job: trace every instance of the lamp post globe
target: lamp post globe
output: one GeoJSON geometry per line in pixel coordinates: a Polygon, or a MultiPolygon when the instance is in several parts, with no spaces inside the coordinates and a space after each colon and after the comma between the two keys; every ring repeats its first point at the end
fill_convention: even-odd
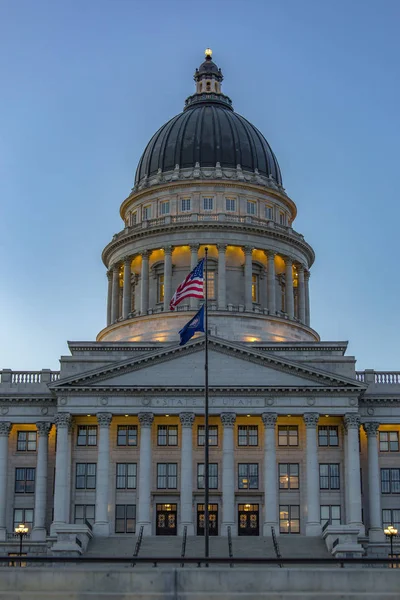
{"type": "Polygon", "coordinates": [[[393,556],[393,537],[397,535],[398,531],[394,526],[391,525],[384,529],[384,531],[385,535],[389,537],[390,541],[390,554],[392,558],[393,556]]]}
{"type": "Polygon", "coordinates": [[[25,524],[21,523],[16,527],[15,528],[15,533],[19,536],[20,540],[20,547],[19,554],[21,557],[22,553],[22,544],[23,536],[27,534],[29,530],[29,529],[25,524]]]}

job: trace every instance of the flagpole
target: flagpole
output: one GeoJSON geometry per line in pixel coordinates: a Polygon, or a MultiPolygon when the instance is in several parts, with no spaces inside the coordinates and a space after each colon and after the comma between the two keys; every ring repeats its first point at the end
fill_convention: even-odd
{"type": "Polygon", "coordinates": [[[205,558],[209,558],[209,409],[208,386],[208,287],[207,283],[208,275],[208,247],[205,247],[205,274],[204,279],[205,291],[204,295],[205,299],[205,434],[204,467],[205,487],[204,526],[205,546],[205,558]]]}

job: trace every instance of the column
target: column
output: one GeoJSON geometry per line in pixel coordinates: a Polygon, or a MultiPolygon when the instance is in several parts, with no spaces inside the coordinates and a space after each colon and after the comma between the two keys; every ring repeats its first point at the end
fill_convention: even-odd
{"type": "Polygon", "coordinates": [[[112,268],[112,293],[111,316],[111,323],[113,323],[118,319],[119,315],[119,266],[115,264],[112,268]]]}
{"type": "Polygon", "coordinates": [[[107,305],[107,326],[111,325],[112,319],[111,321],[112,305],[112,270],[108,270],[107,273],[108,286],[107,305]]]}
{"type": "Polygon", "coordinates": [[[293,320],[294,314],[294,303],[293,286],[293,282],[292,259],[286,256],[285,261],[285,310],[289,318],[293,320]]]}
{"type": "Polygon", "coordinates": [[[309,283],[310,273],[309,271],[305,271],[305,324],[310,327],[310,308],[309,289],[309,283]]]}
{"type": "Polygon", "coordinates": [[[172,296],[172,246],[168,246],[164,248],[164,311],[168,311],[170,303],[172,296]]]}
{"type": "Polygon", "coordinates": [[[268,306],[269,314],[274,315],[276,314],[276,289],[275,284],[276,282],[275,265],[274,261],[275,257],[275,253],[272,251],[267,251],[268,262],[267,283],[267,292],[268,306]]]}
{"type": "Polygon", "coordinates": [[[140,443],[139,466],[139,478],[138,509],[138,516],[137,531],[139,531],[141,526],[144,526],[143,535],[151,535],[152,531],[150,511],[151,495],[152,469],[152,454],[151,431],[154,415],[151,413],[139,413],[138,416],[140,424],[140,443]]]}
{"type": "MultiPolygon", "coordinates": [[[[347,517],[347,523],[360,529],[360,534],[364,535],[364,527],[362,523],[361,512],[361,493],[360,470],[359,441],[359,434],[360,418],[357,414],[349,413],[344,415],[344,421],[347,432],[347,479],[346,483],[348,488],[348,499],[349,509],[347,517]]],[[[379,477],[374,483],[379,486],[379,477]]]]}
{"type": "Polygon", "coordinates": [[[37,457],[35,480],[35,494],[34,517],[34,523],[32,531],[32,540],[37,541],[45,541],[47,533],[46,528],[47,491],[48,471],[48,436],[52,426],[51,422],[36,422],[38,440],[37,457]]]}
{"type": "Polygon", "coordinates": [[[12,426],[11,422],[4,422],[0,422],[0,491],[1,489],[0,498],[0,541],[5,541],[7,532],[6,525],[6,515],[7,493],[8,456],[8,447],[9,435],[12,426]]]}
{"type": "MultiPolygon", "coordinates": [[[[196,266],[198,262],[198,246],[197,244],[195,245],[190,245],[191,259],[190,268],[191,272],[196,266]]],[[[190,304],[189,305],[191,309],[195,309],[198,308],[198,299],[194,298],[190,298],[189,300],[190,304]]]]}
{"type": "Polygon", "coordinates": [[[110,535],[110,526],[108,510],[109,502],[109,469],[110,459],[109,436],[109,431],[112,419],[112,413],[97,413],[97,417],[99,433],[98,438],[98,451],[96,481],[96,496],[95,519],[93,530],[95,535],[106,537],[110,535]]]}
{"type": "Polygon", "coordinates": [[[317,536],[321,535],[320,513],[319,492],[319,470],[317,448],[317,432],[316,428],[318,423],[319,417],[319,413],[305,413],[303,417],[306,427],[306,505],[307,509],[306,536],[317,536]]]}
{"type": "Polygon", "coordinates": [[[385,538],[382,526],[381,504],[380,477],[378,445],[378,436],[379,422],[364,423],[363,427],[367,435],[368,451],[368,481],[369,503],[369,531],[368,533],[370,542],[384,542],[385,538]]]}
{"type": "Polygon", "coordinates": [[[131,257],[125,257],[124,260],[123,290],[122,315],[125,320],[131,311],[131,257]]]}
{"type": "Polygon", "coordinates": [[[232,527],[231,528],[232,535],[236,535],[235,516],[234,504],[235,490],[234,455],[234,426],[236,419],[236,413],[227,412],[221,414],[221,420],[223,427],[223,450],[222,473],[222,515],[221,536],[227,536],[228,526],[232,527]]]}
{"type": "Polygon", "coordinates": [[[194,413],[187,412],[179,414],[182,428],[181,463],[180,488],[180,528],[180,535],[183,535],[184,526],[187,526],[187,535],[194,535],[193,508],[193,497],[192,490],[193,484],[192,449],[193,445],[192,432],[192,428],[195,418],[194,413]]]}
{"type": "Polygon", "coordinates": [[[142,254],[141,277],[141,315],[146,315],[148,310],[149,294],[149,251],[143,251],[142,254]]]}
{"type": "Polygon", "coordinates": [[[272,536],[271,527],[274,527],[276,535],[279,535],[277,484],[276,444],[275,435],[275,428],[277,417],[277,413],[262,413],[262,419],[264,426],[264,517],[263,536],[272,536]]]}
{"type": "Polygon", "coordinates": [[[226,310],[226,250],[227,246],[223,244],[218,244],[218,307],[219,310],[226,310]]]}
{"type": "Polygon", "coordinates": [[[68,431],[72,421],[71,415],[67,413],[57,413],[54,420],[57,430],[56,468],[55,469],[54,504],[54,515],[53,522],[51,526],[51,535],[56,534],[57,525],[64,524],[67,522],[67,503],[69,502],[68,485],[68,431]]]}
{"type": "Polygon", "coordinates": [[[305,306],[305,286],[304,269],[304,265],[299,265],[298,270],[298,307],[299,311],[298,314],[299,320],[304,324],[306,319],[305,306]]]}
{"type": "Polygon", "coordinates": [[[245,289],[245,311],[252,311],[253,308],[252,295],[252,248],[248,246],[244,247],[245,259],[245,264],[244,273],[245,283],[244,281],[245,289]]]}

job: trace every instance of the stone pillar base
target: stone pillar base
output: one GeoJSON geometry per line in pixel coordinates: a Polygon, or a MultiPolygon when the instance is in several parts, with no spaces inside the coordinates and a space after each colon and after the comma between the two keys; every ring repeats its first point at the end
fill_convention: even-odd
{"type": "Polygon", "coordinates": [[[386,537],[384,533],[382,528],[370,528],[368,534],[370,543],[383,543],[386,541],[386,537]]]}
{"type": "Polygon", "coordinates": [[[0,528],[0,541],[6,541],[7,533],[7,532],[6,528],[0,528]]]}
{"type": "Polygon", "coordinates": [[[322,528],[320,523],[307,523],[306,526],[306,536],[315,537],[320,537],[322,533],[322,528]]]}
{"type": "Polygon", "coordinates": [[[363,523],[359,522],[350,522],[349,525],[350,526],[354,528],[358,528],[359,532],[358,536],[365,537],[365,527],[363,523]]]}
{"type": "Polygon", "coordinates": [[[192,523],[181,523],[178,528],[178,534],[179,536],[183,536],[185,525],[187,528],[187,535],[189,536],[193,536],[195,535],[194,528],[194,524],[192,523]]]}
{"type": "Polygon", "coordinates": [[[228,536],[228,528],[230,525],[231,531],[231,535],[233,536],[237,536],[237,528],[235,523],[222,523],[221,526],[221,536],[226,537],[228,536]]]}
{"type": "Polygon", "coordinates": [[[64,522],[53,522],[50,527],[50,535],[51,537],[55,537],[59,528],[62,528],[66,526],[66,523],[64,522]]]}
{"type": "Polygon", "coordinates": [[[34,541],[46,541],[47,535],[46,529],[41,527],[35,527],[32,529],[31,536],[31,540],[34,541]]]}
{"type": "Polygon", "coordinates": [[[263,536],[268,537],[272,537],[272,532],[271,527],[273,527],[275,531],[275,535],[278,536],[280,535],[278,523],[274,522],[264,522],[263,527],[263,536]]]}
{"type": "Polygon", "coordinates": [[[150,522],[141,522],[137,524],[136,529],[136,535],[139,535],[140,529],[142,525],[143,527],[143,535],[150,536],[152,535],[152,526],[150,522]]]}
{"type": "Polygon", "coordinates": [[[110,535],[110,523],[108,522],[95,522],[93,525],[93,534],[97,537],[109,537],[110,535]]]}

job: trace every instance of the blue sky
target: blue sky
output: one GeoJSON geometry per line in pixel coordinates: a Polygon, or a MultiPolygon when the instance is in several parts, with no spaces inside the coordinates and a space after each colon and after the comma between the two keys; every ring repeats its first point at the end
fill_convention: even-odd
{"type": "Polygon", "coordinates": [[[0,60],[2,87],[0,98],[0,245],[1,267],[0,306],[0,367],[19,369],[58,368],[58,356],[67,353],[66,340],[93,340],[106,321],[106,273],[99,255],[114,233],[122,228],[118,208],[132,187],[136,165],[149,138],[161,124],[182,110],[184,99],[194,90],[192,74],[202,60],[204,48],[209,45],[225,75],[224,90],[233,100],[234,107],[264,133],[280,161],[285,188],[299,208],[294,228],[303,233],[317,254],[311,277],[311,323],[324,340],[349,340],[349,353],[357,356],[359,369],[400,370],[400,357],[397,351],[399,282],[398,269],[399,210],[398,187],[400,124],[399,39],[400,3],[396,0],[271,0],[160,0],[21,0],[0,2],[0,60]]]}

